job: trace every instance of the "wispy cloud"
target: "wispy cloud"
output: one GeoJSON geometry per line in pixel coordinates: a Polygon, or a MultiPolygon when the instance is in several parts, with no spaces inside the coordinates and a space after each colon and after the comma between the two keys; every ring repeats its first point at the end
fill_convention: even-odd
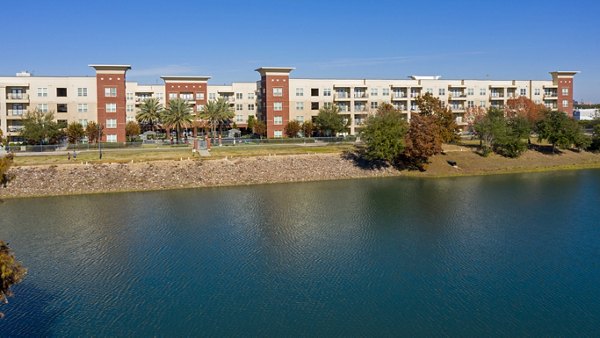
{"type": "Polygon", "coordinates": [[[129,73],[131,76],[144,77],[158,77],[164,75],[194,75],[199,69],[199,67],[195,66],[180,64],[174,64],[172,65],[160,66],[154,67],[137,69],[133,68],[129,73]]]}
{"type": "Polygon", "coordinates": [[[331,67],[341,67],[339,68],[352,67],[369,66],[406,63],[427,60],[440,60],[473,55],[478,55],[485,54],[484,52],[472,51],[474,52],[450,53],[445,53],[426,55],[400,56],[380,57],[352,58],[346,58],[312,62],[304,63],[307,66],[328,68],[331,67]]]}

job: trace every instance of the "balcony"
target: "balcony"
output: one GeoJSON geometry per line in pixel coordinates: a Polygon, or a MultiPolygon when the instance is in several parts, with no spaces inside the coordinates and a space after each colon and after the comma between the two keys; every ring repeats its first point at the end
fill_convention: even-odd
{"type": "Polygon", "coordinates": [[[12,116],[22,116],[26,111],[27,110],[21,109],[8,109],[7,111],[7,115],[12,116]]]}
{"type": "Polygon", "coordinates": [[[467,96],[465,93],[456,92],[454,93],[449,93],[449,98],[452,100],[466,100],[467,96]]]}
{"type": "Polygon", "coordinates": [[[420,96],[420,92],[411,92],[410,95],[411,98],[415,98],[420,96]]]}
{"type": "Polygon", "coordinates": [[[453,113],[454,112],[464,112],[465,108],[465,106],[463,105],[454,105],[450,106],[450,107],[453,113]]]}
{"type": "Polygon", "coordinates": [[[365,98],[364,99],[368,98],[368,94],[365,92],[366,93],[360,92],[354,92],[353,98],[354,96],[355,100],[356,98],[361,99],[365,98]]]}
{"type": "Polygon", "coordinates": [[[558,96],[556,92],[545,92],[543,98],[545,100],[557,100],[558,98],[558,96]]]}
{"type": "Polygon", "coordinates": [[[7,95],[6,99],[8,103],[15,102],[28,102],[29,98],[29,94],[25,93],[7,93],[7,95]]]}
{"type": "Polygon", "coordinates": [[[491,93],[490,96],[490,100],[504,100],[504,93],[491,93]]]}
{"type": "Polygon", "coordinates": [[[11,125],[7,126],[7,130],[8,132],[17,133],[21,132],[24,127],[22,125],[18,126],[9,126],[11,125]]]}
{"type": "Polygon", "coordinates": [[[361,112],[366,112],[368,111],[366,106],[355,106],[353,111],[356,112],[360,113],[361,112]]]}
{"type": "Polygon", "coordinates": [[[408,97],[409,96],[405,93],[401,92],[394,92],[392,96],[392,99],[407,99],[408,97]]]}
{"type": "Polygon", "coordinates": [[[350,100],[350,93],[342,92],[338,92],[334,94],[334,99],[337,100],[350,100]]]}

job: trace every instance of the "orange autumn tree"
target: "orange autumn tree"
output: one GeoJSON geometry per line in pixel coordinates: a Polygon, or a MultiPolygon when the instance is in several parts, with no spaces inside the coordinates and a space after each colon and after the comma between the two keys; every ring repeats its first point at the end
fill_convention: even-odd
{"type": "Polygon", "coordinates": [[[530,99],[524,96],[521,96],[517,98],[512,98],[508,99],[505,108],[505,113],[507,117],[512,117],[518,115],[524,117],[533,125],[543,117],[543,113],[548,109],[542,104],[536,104],[530,99]]]}

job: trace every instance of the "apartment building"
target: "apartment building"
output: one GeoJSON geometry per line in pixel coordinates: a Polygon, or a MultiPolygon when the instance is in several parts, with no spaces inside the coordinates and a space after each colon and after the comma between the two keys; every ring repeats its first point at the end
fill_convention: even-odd
{"type": "Polygon", "coordinates": [[[98,122],[104,127],[103,142],[125,142],[125,122],[134,120],[141,104],[148,98],[156,98],[165,106],[173,98],[182,98],[190,102],[194,115],[200,112],[208,101],[224,98],[229,102],[234,112],[233,122],[239,127],[246,127],[249,116],[254,116],[266,123],[268,138],[284,137],[284,126],[291,120],[302,122],[313,119],[323,107],[338,106],[345,119],[350,122],[349,134],[357,134],[369,115],[374,113],[381,104],[389,103],[398,109],[410,120],[412,114],[419,113],[415,98],[429,92],[451,108],[459,125],[466,126],[469,111],[493,106],[502,108],[510,98],[525,96],[552,109],[564,111],[572,115],[573,109],[573,79],[577,71],[553,71],[549,80],[449,80],[436,76],[412,76],[406,79],[391,80],[373,79],[313,79],[291,78],[293,67],[262,67],[255,70],[261,75],[258,82],[235,82],[229,85],[209,85],[210,76],[162,76],[163,84],[147,85],[125,80],[130,65],[90,65],[96,72],[95,76],[37,76],[24,72],[8,77],[0,77],[0,128],[10,141],[19,141],[23,115],[27,110],[53,111],[57,121],[63,125],[75,121],[85,126],[90,121],[98,122]]]}

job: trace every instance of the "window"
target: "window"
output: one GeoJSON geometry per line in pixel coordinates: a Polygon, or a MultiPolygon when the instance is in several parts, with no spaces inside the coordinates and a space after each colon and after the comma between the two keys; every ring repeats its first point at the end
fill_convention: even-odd
{"type": "Polygon", "coordinates": [[[426,88],[426,93],[432,94],[433,96],[433,88],[426,88]]]}
{"type": "Polygon", "coordinates": [[[117,135],[115,134],[107,134],[106,138],[107,142],[114,143],[118,142],[117,141],[117,135]]]}
{"type": "Polygon", "coordinates": [[[568,108],[569,106],[569,101],[567,100],[562,100],[562,107],[564,108],[568,108]]]}
{"type": "Polygon", "coordinates": [[[197,92],[196,95],[196,100],[204,100],[205,96],[203,92],[197,92]]]}
{"type": "Polygon", "coordinates": [[[196,111],[198,112],[202,112],[204,109],[204,105],[202,104],[197,104],[196,107],[196,111]]]}
{"type": "Polygon", "coordinates": [[[86,103],[79,103],[78,106],[78,113],[84,113],[88,112],[88,104],[86,103]]]}
{"type": "Polygon", "coordinates": [[[115,119],[107,119],[106,122],[106,128],[116,128],[117,126],[117,120],[115,119]]]}
{"type": "Polygon", "coordinates": [[[378,107],[378,102],[371,102],[371,108],[373,109],[377,109],[378,107]]]}
{"type": "Polygon", "coordinates": [[[484,88],[480,88],[480,95],[486,95],[486,89],[484,88]]]}
{"type": "Polygon", "coordinates": [[[328,108],[328,109],[332,108],[333,104],[332,102],[325,102],[323,105],[324,108],[328,108]]]}
{"type": "Polygon", "coordinates": [[[241,99],[239,100],[243,99],[243,93],[235,93],[236,100],[237,99],[241,99]]]}
{"type": "Polygon", "coordinates": [[[283,120],[282,116],[274,116],[274,125],[281,125],[283,124],[283,120]]]}
{"type": "Polygon", "coordinates": [[[439,96],[443,96],[447,95],[445,93],[445,88],[439,88],[438,90],[438,94],[439,96]]]}
{"type": "Polygon", "coordinates": [[[283,102],[274,102],[274,107],[273,105],[274,111],[281,111],[283,110],[282,103],[283,102]]]}
{"type": "Polygon", "coordinates": [[[318,110],[319,108],[319,103],[317,102],[311,102],[311,110],[318,110]]]}
{"type": "Polygon", "coordinates": [[[38,88],[37,91],[37,96],[40,97],[47,97],[48,95],[48,89],[46,88],[38,88]]]}
{"type": "Polygon", "coordinates": [[[467,95],[474,95],[474,88],[468,88],[467,91],[467,95]]]}
{"type": "Polygon", "coordinates": [[[136,122],[136,120],[135,116],[126,116],[126,122],[136,122]]]}
{"type": "Polygon", "coordinates": [[[87,97],[88,95],[88,88],[77,88],[77,96],[80,97],[87,97]]]}
{"type": "Polygon", "coordinates": [[[68,109],[67,104],[57,104],[57,112],[60,113],[67,113],[68,111],[68,109]]]}
{"type": "Polygon", "coordinates": [[[209,100],[216,100],[216,93],[209,93],[209,100]]]}
{"type": "Polygon", "coordinates": [[[480,101],[480,105],[478,106],[485,108],[486,106],[486,101],[480,101]]]}
{"type": "Polygon", "coordinates": [[[540,95],[540,89],[539,88],[535,88],[534,91],[534,95],[540,95]]]}
{"type": "Polygon", "coordinates": [[[79,121],[78,121],[82,126],[85,129],[87,127],[88,121],[87,119],[79,119],[79,121]]]}
{"type": "Polygon", "coordinates": [[[304,102],[296,102],[296,110],[304,110],[304,102]]]}
{"type": "Polygon", "coordinates": [[[131,113],[134,112],[134,105],[128,105],[130,104],[126,105],[126,111],[127,113],[131,113]]]}
{"type": "Polygon", "coordinates": [[[247,98],[250,100],[253,100],[255,98],[255,94],[252,92],[247,94],[247,98]]]}
{"type": "Polygon", "coordinates": [[[526,96],[527,94],[527,90],[525,88],[521,88],[520,91],[520,96],[526,96]]]}
{"type": "Polygon", "coordinates": [[[181,99],[188,101],[192,101],[194,96],[193,93],[181,93],[180,96],[181,99]]]}
{"type": "Polygon", "coordinates": [[[382,95],[385,96],[389,96],[390,90],[389,88],[383,88],[382,91],[382,95]]]}
{"type": "Polygon", "coordinates": [[[239,111],[243,110],[243,104],[236,104],[236,110],[239,111]]]}
{"type": "Polygon", "coordinates": [[[304,116],[302,115],[297,115],[296,118],[295,118],[297,122],[302,123],[304,122],[304,116]]]}
{"type": "Polygon", "coordinates": [[[117,95],[117,88],[115,87],[106,87],[105,90],[105,97],[116,97],[117,95]]]}
{"type": "Polygon", "coordinates": [[[37,107],[38,111],[39,111],[43,113],[47,113],[48,111],[48,104],[38,104],[37,107]]]}
{"type": "Polygon", "coordinates": [[[155,94],[157,99],[162,100],[163,100],[163,93],[157,93],[155,94]]]}
{"type": "Polygon", "coordinates": [[[319,96],[319,89],[317,88],[312,88],[311,91],[311,96],[316,97],[314,96],[319,96]]]}
{"type": "Polygon", "coordinates": [[[57,95],[57,97],[66,97],[67,95],[67,88],[58,88],[56,89],[57,95]]]}
{"type": "Polygon", "coordinates": [[[283,88],[279,87],[274,87],[273,90],[273,96],[283,96],[283,88]]]}
{"type": "Polygon", "coordinates": [[[244,117],[244,115],[236,115],[235,123],[236,122],[242,123],[245,122],[244,117]]]}
{"type": "Polygon", "coordinates": [[[107,103],[105,106],[106,112],[109,113],[115,113],[117,109],[116,107],[116,103],[107,103]]]}
{"type": "Polygon", "coordinates": [[[126,92],[126,100],[134,100],[134,93],[132,92],[126,92]]]}
{"type": "Polygon", "coordinates": [[[255,105],[253,104],[248,104],[248,110],[253,111],[255,110],[255,105]]]}
{"type": "Polygon", "coordinates": [[[468,108],[473,108],[475,106],[474,101],[467,101],[467,104],[468,108]]]}
{"type": "Polygon", "coordinates": [[[567,88],[562,88],[562,95],[565,96],[569,95],[569,89],[567,88]]]}
{"type": "Polygon", "coordinates": [[[331,96],[332,91],[331,88],[325,88],[323,91],[323,96],[331,96]]]}
{"type": "Polygon", "coordinates": [[[371,88],[371,96],[378,96],[378,89],[376,88],[371,88]]]}
{"type": "Polygon", "coordinates": [[[283,134],[282,135],[282,131],[274,131],[274,137],[277,138],[282,138],[283,134]]]}

